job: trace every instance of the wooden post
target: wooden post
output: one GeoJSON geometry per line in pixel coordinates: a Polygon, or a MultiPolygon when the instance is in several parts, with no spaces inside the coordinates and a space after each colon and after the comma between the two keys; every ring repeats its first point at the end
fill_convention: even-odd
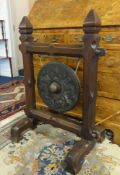
{"type": "Polygon", "coordinates": [[[33,29],[32,25],[28,19],[27,17],[23,17],[22,21],[21,22],[19,27],[19,31],[21,35],[20,38],[21,42],[20,47],[19,46],[21,53],[22,51],[23,58],[24,70],[25,84],[26,100],[26,112],[29,117],[30,111],[31,109],[35,109],[35,91],[34,86],[35,82],[34,78],[33,63],[33,55],[32,53],[28,53],[25,48],[25,44],[28,42],[34,41],[33,40],[32,34],[33,30],[33,29]]]}
{"type": "Polygon", "coordinates": [[[97,83],[97,75],[98,61],[98,57],[104,55],[104,50],[100,48],[99,47],[99,42],[100,38],[98,34],[100,30],[100,21],[98,17],[95,12],[96,11],[91,10],[88,14],[84,22],[84,33],[85,31],[84,40],[84,44],[83,55],[84,59],[83,72],[83,122],[81,130],[81,137],[82,139],[75,144],[72,149],[68,154],[66,160],[67,164],[67,168],[71,173],[76,175],[82,166],[83,163],[86,155],[89,153],[94,146],[96,142],[94,133],[95,127],[95,119],[96,103],[97,83]]]}
{"type": "Polygon", "coordinates": [[[83,91],[84,89],[83,96],[83,125],[81,133],[82,138],[90,140],[93,139],[93,132],[95,124],[95,120],[96,104],[97,83],[97,74],[98,64],[99,52],[97,55],[97,49],[99,46],[99,42],[100,38],[98,32],[99,34],[101,24],[100,20],[94,10],[91,10],[85,19],[83,27],[84,27],[84,34],[85,32],[84,39],[84,50],[83,54],[84,58],[83,68],[84,66],[83,75],[83,91]]]}
{"type": "MultiPolygon", "coordinates": [[[[29,42],[33,41],[33,39],[32,35],[33,29],[32,25],[29,21],[27,17],[23,17],[22,21],[21,22],[19,27],[19,31],[21,35],[20,37],[21,43],[19,47],[20,51],[22,52],[24,68],[24,82],[25,86],[26,104],[26,109],[25,111],[27,115],[27,117],[31,117],[30,112],[31,109],[35,109],[35,91],[34,86],[35,82],[34,79],[33,62],[33,54],[27,52],[25,46],[27,42],[29,42]]],[[[22,133],[29,128],[33,127],[33,120],[29,118],[25,118],[27,119],[22,120],[19,122],[15,124],[16,125],[12,127],[11,132],[11,138],[12,142],[19,142],[22,137],[22,133]]]]}

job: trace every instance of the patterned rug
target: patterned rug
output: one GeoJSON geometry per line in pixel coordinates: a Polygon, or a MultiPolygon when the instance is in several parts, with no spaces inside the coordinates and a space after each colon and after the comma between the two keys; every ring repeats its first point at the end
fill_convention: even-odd
{"type": "MultiPolygon", "coordinates": [[[[10,143],[0,151],[0,175],[72,175],[65,170],[66,165],[64,160],[69,150],[73,147],[74,143],[81,139],[75,135],[67,131],[57,128],[53,127],[50,125],[42,125],[44,124],[36,126],[38,127],[34,130],[30,130],[24,134],[24,138],[19,143],[15,144],[10,143]]],[[[120,175],[120,149],[118,145],[112,144],[106,139],[102,144],[97,144],[90,154],[86,156],[85,161],[81,170],[77,175],[120,175]]]]}
{"type": "Polygon", "coordinates": [[[19,81],[24,79],[23,74],[22,76],[12,77],[4,76],[0,76],[0,85],[2,85],[10,82],[15,80],[18,81],[19,79],[19,81]]]}
{"type": "Polygon", "coordinates": [[[0,121],[19,111],[23,109],[24,109],[25,105],[25,97],[23,80],[18,81],[16,80],[6,84],[0,85],[0,121]]]}

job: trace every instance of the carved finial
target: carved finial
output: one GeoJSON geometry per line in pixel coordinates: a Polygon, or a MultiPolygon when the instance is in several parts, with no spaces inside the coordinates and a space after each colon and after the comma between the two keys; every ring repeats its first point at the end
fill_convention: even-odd
{"type": "Polygon", "coordinates": [[[90,10],[88,14],[85,19],[83,26],[84,26],[84,32],[87,33],[98,33],[100,30],[101,26],[101,22],[97,14],[94,10],[90,10]]]}
{"type": "Polygon", "coordinates": [[[20,34],[32,34],[33,30],[33,27],[29,20],[25,15],[22,19],[22,20],[19,26],[19,30],[20,34]]]}
{"type": "Polygon", "coordinates": [[[32,35],[33,29],[33,27],[29,20],[26,16],[24,16],[19,26],[19,31],[21,35],[20,38],[21,42],[30,41],[34,40],[33,39],[32,35]]]}

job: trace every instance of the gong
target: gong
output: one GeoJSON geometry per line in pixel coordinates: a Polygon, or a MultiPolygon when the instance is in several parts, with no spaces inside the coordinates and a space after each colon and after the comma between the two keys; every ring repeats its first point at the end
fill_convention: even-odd
{"type": "Polygon", "coordinates": [[[38,75],[38,82],[37,80],[39,94],[41,97],[44,103],[51,109],[57,112],[65,112],[70,110],[75,106],[78,101],[80,97],[80,82],[77,76],[73,70],[74,69],[72,69],[66,65],[60,62],[49,62],[49,63],[43,66],[38,75]]]}

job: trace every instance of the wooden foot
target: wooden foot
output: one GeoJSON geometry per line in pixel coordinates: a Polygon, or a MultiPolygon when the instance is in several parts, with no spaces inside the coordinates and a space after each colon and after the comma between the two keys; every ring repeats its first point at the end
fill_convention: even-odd
{"type": "Polygon", "coordinates": [[[81,168],[83,163],[84,163],[85,156],[89,153],[94,146],[96,142],[95,140],[90,141],[82,139],[83,140],[78,141],[73,148],[68,154],[66,158],[67,168],[66,166],[67,171],[68,171],[75,175],[79,172],[81,168]]]}
{"type": "Polygon", "coordinates": [[[28,129],[33,127],[33,123],[32,119],[27,118],[23,119],[14,125],[11,130],[11,139],[14,144],[15,142],[18,143],[22,138],[22,136],[23,132],[27,130],[28,129]]]}

